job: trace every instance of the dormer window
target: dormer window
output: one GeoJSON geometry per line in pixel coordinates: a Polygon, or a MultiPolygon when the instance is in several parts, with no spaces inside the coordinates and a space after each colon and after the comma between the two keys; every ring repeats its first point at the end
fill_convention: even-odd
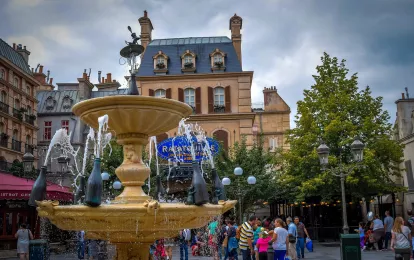
{"type": "Polygon", "coordinates": [[[211,62],[211,67],[212,71],[224,71],[225,69],[225,58],[226,54],[218,49],[215,49],[211,54],[210,52],[211,62]]]}
{"type": "Polygon", "coordinates": [[[181,56],[182,66],[182,72],[187,73],[194,73],[196,69],[196,55],[192,52],[190,50],[186,50],[181,56]]]}
{"type": "Polygon", "coordinates": [[[159,89],[155,91],[155,97],[160,98],[166,98],[166,91],[163,89],[159,89]]]}
{"type": "Polygon", "coordinates": [[[154,65],[154,73],[157,75],[165,75],[168,71],[168,56],[161,51],[159,51],[154,57],[153,55],[154,65]]]}

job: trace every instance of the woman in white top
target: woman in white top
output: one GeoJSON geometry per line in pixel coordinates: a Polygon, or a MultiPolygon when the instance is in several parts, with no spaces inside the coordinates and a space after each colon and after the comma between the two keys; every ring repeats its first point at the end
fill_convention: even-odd
{"type": "Polygon", "coordinates": [[[28,253],[29,255],[29,243],[32,238],[33,240],[33,236],[30,230],[26,229],[26,224],[22,224],[21,223],[20,228],[16,233],[14,237],[18,239],[17,242],[17,253],[19,256],[21,260],[28,260],[29,258],[28,253]]]}
{"type": "Polygon", "coordinates": [[[383,241],[385,233],[384,225],[382,220],[380,219],[378,215],[376,215],[373,220],[370,227],[373,231],[373,235],[378,246],[378,250],[382,250],[383,248],[383,241]]]}
{"type": "Polygon", "coordinates": [[[279,218],[275,220],[275,224],[276,228],[274,229],[273,238],[268,242],[270,243],[268,244],[273,243],[272,245],[274,250],[274,260],[284,260],[286,256],[288,256],[287,250],[288,240],[288,231],[284,228],[285,224],[282,219],[279,218]]]}
{"type": "Polygon", "coordinates": [[[411,229],[406,226],[404,226],[404,220],[400,217],[396,217],[392,231],[391,249],[394,250],[396,255],[398,254],[402,256],[404,260],[408,260],[410,259],[411,251],[411,229]]]}

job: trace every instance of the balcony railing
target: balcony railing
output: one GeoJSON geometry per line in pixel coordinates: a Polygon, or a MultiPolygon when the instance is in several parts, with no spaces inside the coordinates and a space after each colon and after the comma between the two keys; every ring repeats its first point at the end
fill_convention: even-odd
{"type": "Polygon", "coordinates": [[[214,108],[214,113],[225,113],[225,107],[224,105],[222,106],[215,105],[214,108]]]}
{"type": "Polygon", "coordinates": [[[9,114],[9,106],[6,104],[2,102],[0,102],[0,111],[4,113],[9,114]]]}
{"type": "Polygon", "coordinates": [[[21,152],[21,141],[18,141],[13,139],[12,142],[12,150],[16,151],[21,152]]]}
{"type": "Polygon", "coordinates": [[[27,122],[29,124],[34,125],[35,118],[34,115],[25,114],[25,122],[27,122]]]}
{"type": "Polygon", "coordinates": [[[0,146],[6,148],[8,147],[8,138],[1,138],[0,141],[0,146]]]}
{"type": "Polygon", "coordinates": [[[12,163],[10,163],[6,161],[0,161],[0,171],[7,172],[8,172],[11,167],[12,167],[12,163]]]}
{"type": "Polygon", "coordinates": [[[21,114],[19,110],[20,109],[13,108],[13,115],[14,117],[19,118],[20,114],[21,114]]]}

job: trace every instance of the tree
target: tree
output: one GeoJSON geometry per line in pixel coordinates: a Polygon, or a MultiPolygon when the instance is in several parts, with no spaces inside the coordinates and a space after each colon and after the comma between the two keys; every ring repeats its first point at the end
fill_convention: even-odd
{"type": "Polygon", "coordinates": [[[241,141],[236,143],[229,149],[228,154],[222,152],[219,157],[216,158],[216,168],[221,178],[226,177],[231,178],[231,184],[225,187],[227,198],[230,199],[238,200],[237,211],[240,204],[242,205],[242,214],[252,209],[254,205],[261,205],[270,198],[275,191],[274,180],[274,172],[270,166],[274,158],[273,154],[265,150],[263,146],[263,137],[259,136],[251,148],[246,145],[246,138],[242,137],[241,141]],[[234,169],[238,166],[243,169],[243,176],[234,176],[234,169]],[[248,176],[255,176],[257,181],[255,185],[248,185],[247,180],[248,176]],[[240,202],[239,193],[241,191],[242,199],[240,202]]]}
{"type": "Polygon", "coordinates": [[[284,162],[284,173],[278,181],[279,185],[292,188],[287,200],[303,201],[306,197],[317,196],[324,201],[331,201],[339,197],[340,191],[339,178],[321,170],[316,150],[322,138],[330,148],[330,167],[337,167],[339,162],[350,163],[349,159],[351,154],[349,147],[355,136],[359,136],[366,145],[364,152],[363,168],[353,171],[346,179],[346,186],[347,194],[358,200],[363,197],[367,198],[375,194],[396,192],[403,189],[394,185],[392,178],[401,174],[398,167],[403,156],[402,146],[391,139],[392,129],[387,112],[382,110],[382,97],[373,97],[369,87],[358,90],[357,74],[349,75],[343,59],[339,64],[337,57],[331,58],[327,53],[321,58],[322,64],[316,67],[317,75],[313,76],[315,83],[310,89],[304,91],[304,99],[297,103],[296,128],[289,131],[287,140],[291,149],[283,154],[284,162]]]}

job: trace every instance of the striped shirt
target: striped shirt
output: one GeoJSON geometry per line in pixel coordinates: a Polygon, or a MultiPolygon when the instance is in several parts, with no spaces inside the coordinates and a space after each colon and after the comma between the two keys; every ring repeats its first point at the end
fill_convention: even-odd
{"type": "Polygon", "coordinates": [[[245,222],[242,226],[240,232],[240,239],[239,246],[241,250],[246,250],[249,248],[248,239],[253,240],[253,236],[254,234],[253,230],[251,226],[248,222],[245,222]]]}

